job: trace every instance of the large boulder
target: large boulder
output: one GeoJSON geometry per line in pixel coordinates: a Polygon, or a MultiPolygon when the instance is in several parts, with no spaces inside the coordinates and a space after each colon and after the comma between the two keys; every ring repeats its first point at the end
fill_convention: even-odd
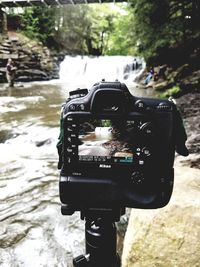
{"type": "Polygon", "coordinates": [[[27,81],[39,81],[48,80],[49,78],[47,74],[43,71],[35,69],[26,69],[24,70],[18,70],[16,74],[17,80],[18,81],[24,82],[27,81]]]}
{"type": "Polygon", "coordinates": [[[172,87],[173,85],[173,83],[166,80],[167,81],[163,81],[155,83],[153,87],[155,89],[153,90],[160,91],[164,91],[172,87]]]}
{"type": "Polygon", "coordinates": [[[200,70],[193,72],[192,75],[187,76],[183,79],[180,82],[180,86],[182,90],[186,90],[190,91],[195,88],[200,89],[200,70]]]}
{"type": "Polygon", "coordinates": [[[170,203],[164,208],[156,210],[142,210],[132,209],[128,227],[125,238],[123,254],[122,259],[123,267],[151,267],[155,266],[164,267],[181,267],[185,266],[190,267],[196,267],[200,266],[200,170],[181,165],[180,163],[176,163],[175,172],[175,180],[174,191],[170,203]]]}

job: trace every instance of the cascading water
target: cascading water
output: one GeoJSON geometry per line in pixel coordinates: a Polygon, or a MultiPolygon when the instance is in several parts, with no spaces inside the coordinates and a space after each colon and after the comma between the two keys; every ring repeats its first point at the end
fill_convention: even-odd
{"type": "Polygon", "coordinates": [[[119,80],[120,82],[124,82],[128,85],[133,85],[135,80],[143,71],[146,63],[142,60],[131,56],[102,56],[98,57],[80,56],[66,56],[64,60],[60,66],[60,81],[66,85],[67,85],[69,90],[73,90],[77,87],[85,87],[89,88],[95,83],[104,79],[107,81],[112,81],[119,80]]]}

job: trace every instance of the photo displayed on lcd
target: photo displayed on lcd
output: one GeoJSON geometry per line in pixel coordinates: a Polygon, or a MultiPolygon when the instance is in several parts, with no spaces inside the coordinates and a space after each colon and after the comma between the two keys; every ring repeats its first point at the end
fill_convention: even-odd
{"type": "Polygon", "coordinates": [[[108,161],[117,163],[122,162],[131,163],[133,160],[133,152],[132,145],[128,141],[128,134],[132,131],[130,131],[134,126],[134,122],[130,121],[125,121],[102,119],[88,120],[81,123],[79,129],[79,136],[78,134],[79,142],[78,151],[79,161],[99,161],[108,162],[108,161]]]}

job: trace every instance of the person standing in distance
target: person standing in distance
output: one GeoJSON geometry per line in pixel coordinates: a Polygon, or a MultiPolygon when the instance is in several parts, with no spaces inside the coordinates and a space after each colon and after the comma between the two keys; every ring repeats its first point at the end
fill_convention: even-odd
{"type": "Polygon", "coordinates": [[[16,67],[12,59],[10,58],[9,57],[6,67],[6,76],[9,86],[12,87],[14,86],[15,75],[16,71],[16,67]]]}

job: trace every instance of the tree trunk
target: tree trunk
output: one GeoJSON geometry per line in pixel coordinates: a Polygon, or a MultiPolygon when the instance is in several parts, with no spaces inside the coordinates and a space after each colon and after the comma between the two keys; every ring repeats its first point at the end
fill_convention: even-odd
{"type": "Polygon", "coordinates": [[[7,26],[7,14],[3,11],[0,9],[0,33],[2,33],[4,35],[8,34],[7,33],[7,29],[8,31],[7,26]]]}

